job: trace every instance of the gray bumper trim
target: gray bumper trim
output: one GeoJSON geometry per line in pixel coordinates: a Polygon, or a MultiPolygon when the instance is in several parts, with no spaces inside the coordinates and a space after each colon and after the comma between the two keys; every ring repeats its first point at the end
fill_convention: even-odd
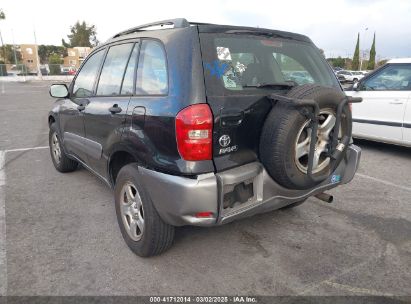
{"type": "Polygon", "coordinates": [[[192,179],[183,177],[170,175],[139,167],[140,176],[159,214],[164,221],[175,226],[191,225],[206,226],[215,225],[216,219],[218,213],[217,204],[217,182],[214,173],[199,175],[196,179],[192,179]],[[206,212],[210,211],[214,214],[214,218],[198,218],[194,216],[198,212],[206,212]]]}
{"type": "Polygon", "coordinates": [[[314,188],[307,190],[297,190],[287,189],[277,184],[268,174],[260,163],[256,162],[248,164],[216,174],[212,173],[200,175],[193,179],[165,174],[139,167],[140,176],[158,212],[164,221],[172,225],[179,226],[186,225],[209,226],[223,224],[241,218],[281,208],[289,204],[300,201],[313,195],[351,181],[358,168],[362,149],[354,145],[350,145],[346,155],[338,167],[329,178],[314,188]],[[253,196],[246,202],[232,208],[222,209],[224,194],[230,192],[236,184],[243,183],[253,183],[253,196]],[[199,212],[212,212],[214,216],[209,218],[198,218],[194,215],[199,212]]]}

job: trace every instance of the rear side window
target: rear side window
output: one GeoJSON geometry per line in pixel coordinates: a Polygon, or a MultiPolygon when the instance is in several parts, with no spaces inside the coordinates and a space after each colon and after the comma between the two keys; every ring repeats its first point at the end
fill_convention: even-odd
{"type": "Polygon", "coordinates": [[[137,95],[166,95],[168,91],[168,81],[166,57],[162,44],[156,41],[149,40],[145,40],[142,42],[139,59],[137,75],[136,92],[137,95]]]}
{"type": "Polygon", "coordinates": [[[93,88],[96,77],[104,54],[103,50],[93,54],[89,57],[81,69],[75,81],[73,88],[73,93],[74,97],[88,97],[93,95],[93,88]]]}
{"type": "Polygon", "coordinates": [[[393,65],[390,65],[376,73],[365,81],[362,85],[362,89],[366,90],[377,91],[403,90],[407,91],[411,89],[411,64],[397,64],[393,65]]]}
{"type": "Polygon", "coordinates": [[[130,55],[132,49],[134,44],[129,43],[127,44],[116,45],[109,48],[101,73],[98,85],[97,91],[97,95],[119,95],[123,78],[125,71],[130,55]]]}

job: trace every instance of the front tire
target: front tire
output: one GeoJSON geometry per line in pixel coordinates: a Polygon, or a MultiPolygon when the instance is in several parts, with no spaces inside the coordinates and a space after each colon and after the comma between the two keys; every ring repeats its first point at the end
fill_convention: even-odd
{"type": "Polygon", "coordinates": [[[67,172],[71,172],[75,170],[78,166],[78,162],[68,157],[64,151],[60,137],[57,131],[57,127],[54,123],[50,125],[49,136],[49,143],[51,158],[55,168],[60,172],[64,173],[67,172]]]}
{"type": "Polygon", "coordinates": [[[154,206],[148,194],[141,183],[138,178],[138,168],[137,164],[130,164],[123,167],[120,171],[117,177],[114,192],[116,213],[119,226],[123,237],[126,243],[133,252],[142,257],[148,257],[158,255],[170,248],[173,242],[174,236],[174,227],[166,223],[161,219],[154,206]]]}

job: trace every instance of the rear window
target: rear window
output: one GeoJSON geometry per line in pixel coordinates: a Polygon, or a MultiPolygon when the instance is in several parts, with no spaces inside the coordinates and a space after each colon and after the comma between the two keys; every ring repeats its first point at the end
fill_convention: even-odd
{"type": "Polygon", "coordinates": [[[340,87],[334,75],[318,50],[313,44],[292,39],[276,38],[268,38],[264,36],[232,34],[201,33],[200,35],[203,58],[203,64],[208,92],[212,88],[224,94],[247,92],[251,90],[256,90],[255,86],[263,84],[280,83],[288,82],[297,85],[310,83],[330,87],[340,87]]]}

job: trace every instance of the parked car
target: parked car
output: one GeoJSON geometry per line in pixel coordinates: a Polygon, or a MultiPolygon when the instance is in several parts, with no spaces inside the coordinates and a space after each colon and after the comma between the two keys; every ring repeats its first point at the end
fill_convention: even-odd
{"type": "Polygon", "coordinates": [[[345,83],[346,81],[346,77],[345,79],[344,75],[336,73],[337,80],[338,79],[341,83],[345,83]]]}
{"type": "Polygon", "coordinates": [[[62,67],[61,70],[61,75],[75,75],[76,73],[76,69],[73,67],[62,67]]]}
{"type": "Polygon", "coordinates": [[[21,74],[21,70],[17,68],[17,66],[16,65],[12,65],[9,70],[7,70],[8,77],[9,76],[20,76],[21,74]]]}
{"type": "Polygon", "coordinates": [[[283,73],[286,79],[286,80],[293,81],[300,85],[310,83],[314,83],[314,79],[311,76],[307,71],[284,71],[283,73]]]}
{"type": "Polygon", "coordinates": [[[363,103],[352,105],[353,125],[353,134],[355,137],[407,146],[411,146],[411,58],[405,58],[390,60],[382,67],[369,74],[359,82],[353,85],[354,86],[345,93],[350,96],[363,98],[363,103]]]}
{"type": "Polygon", "coordinates": [[[340,82],[351,82],[353,83],[357,82],[365,76],[360,72],[358,71],[353,71],[341,70],[343,71],[338,71],[336,74],[340,82]]]}
{"type": "Polygon", "coordinates": [[[184,19],[174,19],[136,27],[117,34],[105,43],[95,48],[82,65],[68,88],[62,83],[50,87],[50,95],[58,99],[49,114],[49,143],[52,162],[59,172],[74,171],[81,164],[113,188],[117,218],[123,238],[132,251],[141,256],[149,256],[159,254],[171,246],[174,235],[174,226],[193,225],[200,226],[216,226],[259,213],[286,207],[295,207],[312,195],[331,203],[332,197],[323,191],[350,182],[357,170],[361,150],[351,143],[351,114],[348,103],[356,100],[346,98],[332,71],[319,51],[309,38],[302,35],[259,28],[190,23],[184,19]],[[293,68],[309,74],[314,84],[299,85],[286,79],[283,72],[293,68]]]}

